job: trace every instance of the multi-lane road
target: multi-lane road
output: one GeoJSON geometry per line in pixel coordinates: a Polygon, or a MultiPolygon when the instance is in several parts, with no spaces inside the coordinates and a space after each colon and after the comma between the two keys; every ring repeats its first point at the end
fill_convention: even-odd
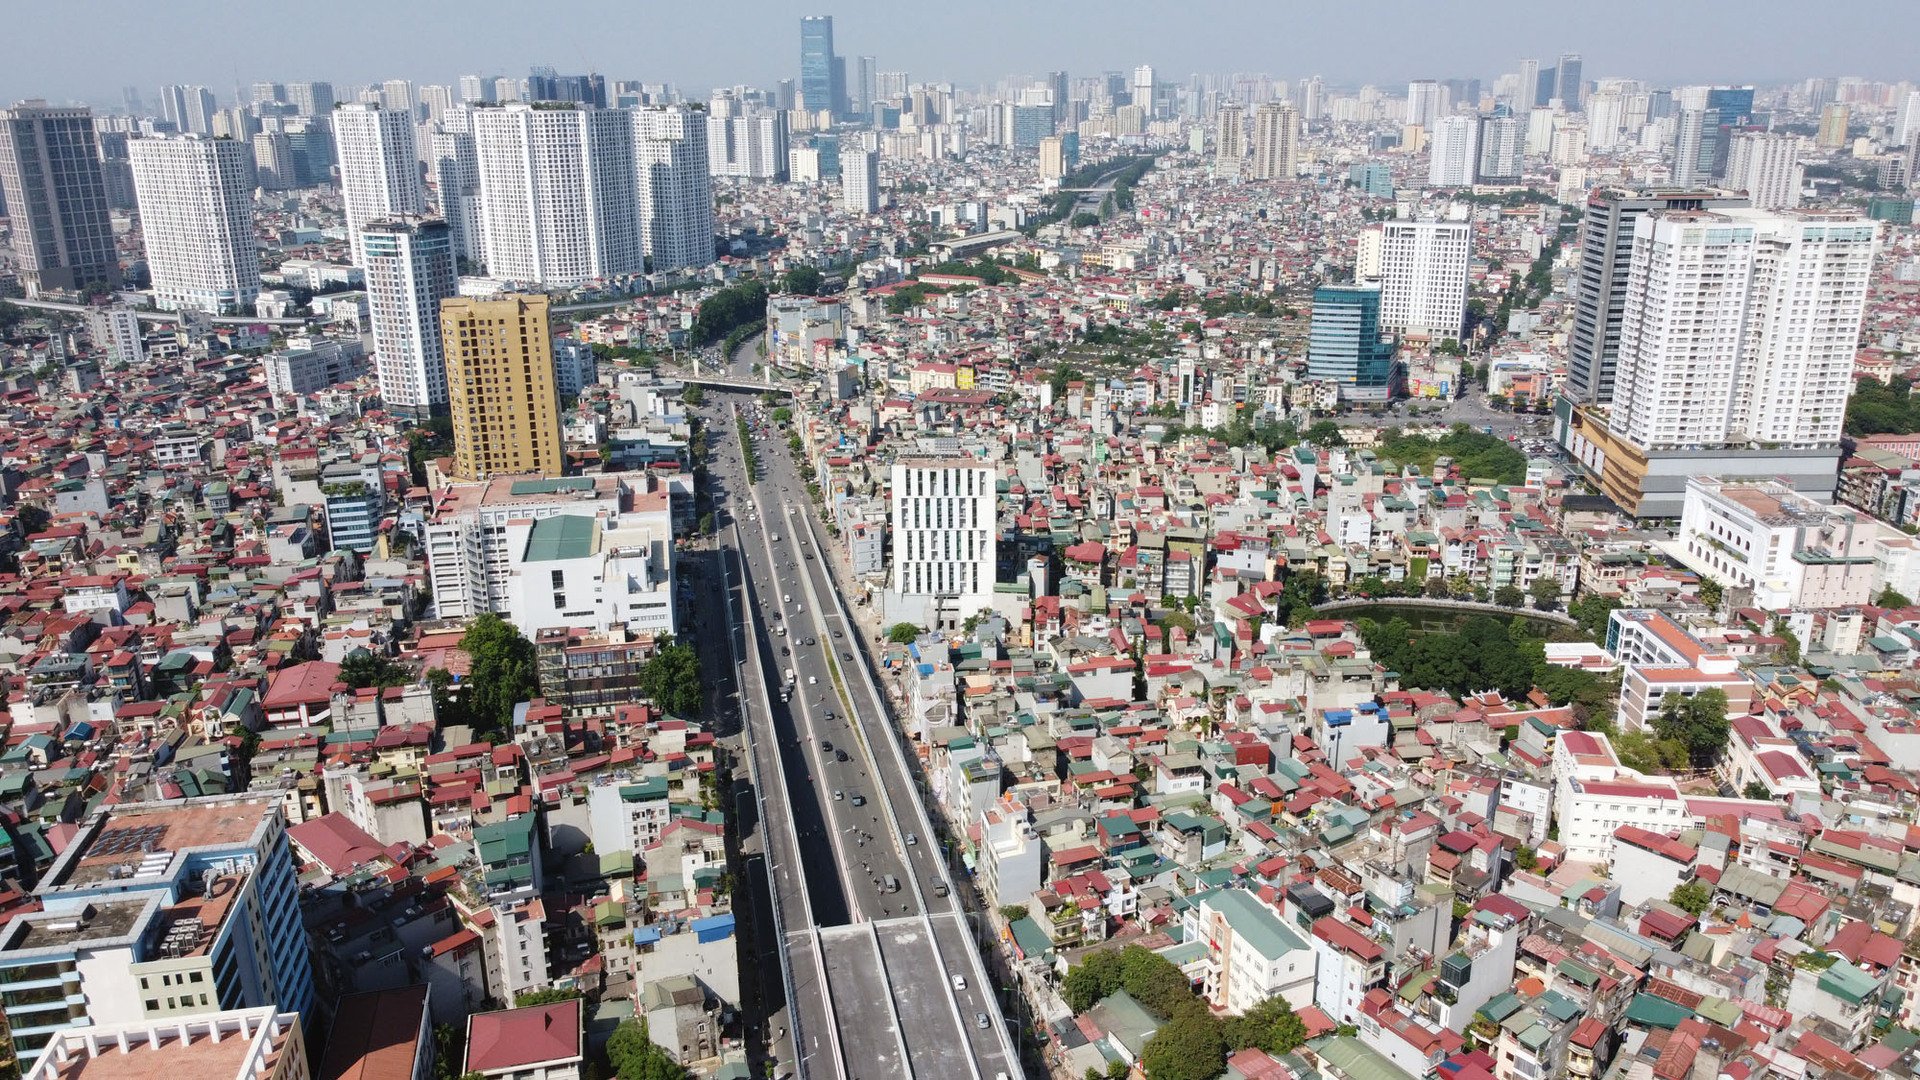
{"type": "Polygon", "coordinates": [[[848,615],[832,582],[802,482],[784,445],[785,434],[755,421],[760,482],[748,483],[736,433],[735,412],[760,413],[749,397],[715,394],[701,413],[716,442],[709,456],[709,480],[721,529],[730,632],[755,797],[745,850],[759,939],[781,949],[764,953],[763,980],[783,990],[771,1004],[766,1029],[782,1074],[812,1077],[931,1077],[994,1080],[1020,1075],[1017,1057],[924,809],[848,615]]]}

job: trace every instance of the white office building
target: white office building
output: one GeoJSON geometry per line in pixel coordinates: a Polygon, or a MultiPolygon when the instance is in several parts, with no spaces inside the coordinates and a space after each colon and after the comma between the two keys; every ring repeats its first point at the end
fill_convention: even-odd
{"type": "Polygon", "coordinates": [[[1752,589],[1752,605],[1764,611],[1852,607],[1867,604],[1879,580],[1874,550],[1880,529],[1871,518],[1852,508],[1822,504],[1777,481],[1730,481],[1698,476],[1688,479],[1679,537],[1687,564],[1730,587],[1752,589]]]}
{"type": "Polygon", "coordinates": [[[196,135],[175,135],[128,140],[128,149],[155,306],[168,311],[191,309],[216,314],[251,314],[260,289],[260,258],[255,238],[251,195],[252,164],[247,143],[196,135]]]}
{"type": "Polygon", "coordinates": [[[1771,212],[1749,209],[1649,214],[1636,223],[1622,326],[1611,429],[1643,449],[1707,448],[1758,443],[1793,448],[1833,447],[1839,442],[1875,247],[1876,224],[1854,213],[1771,212]]]}
{"type": "Polygon", "coordinates": [[[879,153],[869,150],[852,150],[842,155],[841,174],[844,207],[850,212],[858,214],[873,214],[879,210],[879,153]]]}
{"type": "Polygon", "coordinates": [[[1469,268],[1471,261],[1471,227],[1466,221],[1389,221],[1382,226],[1380,239],[1381,325],[1382,332],[1434,340],[1459,339],[1464,327],[1469,268]]]}
{"type": "Polygon", "coordinates": [[[487,272],[492,278],[557,287],[569,287],[643,270],[633,146],[633,122],[627,111],[594,109],[565,103],[544,102],[536,106],[521,103],[475,110],[472,116],[480,192],[482,231],[487,272]]]}
{"type": "Polygon", "coordinates": [[[349,103],[336,108],[331,117],[340,174],[343,205],[354,265],[364,266],[360,230],[369,222],[379,218],[424,214],[426,207],[411,112],[369,103],[349,103]]]}
{"type": "MultiPolygon", "coordinates": [[[[517,522],[528,523],[565,515],[598,518],[603,530],[621,528],[628,522],[662,537],[670,536],[671,495],[664,481],[642,472],[559,478],[502,476],[475,483],[453,483],[437,494],[427,525],[427,554],[436,614],[444,618],[465,618],[489,611],[505,615],[512,610],[517,588],[513,573],[526,563],[527,545],[508,542],[509,527],[517,522]]],[[[556,610],[576,610],[570,602],[556,610]]]]}
{"type": "Polygon", "coordinates": [[[449,224],[438,219],[393,217],[370,221],[365,225],[360,238],[377,373],[382,400],[389,409],[420,417],[448,404],[447,378],[441,339],[440,303],[458,292],[455,255],[449,224]]]}
{"type": "Polygon", "coordinates": [[[994,470],[965,458],[912,458],[896,461],[891,467],[893,570],[888,602],[889,623],[907,621],[930,629],[954,627],[992,603],[996,573],[998,532],[994,470]]]}
{"type": "Polygon", "coordinates": [[[1800,159],[1802,140],[1794,135],[1751,132],[1737,135],[1730,144],[1726,185],[1729,189],[1747,193],[1752,207],[1763,210],[1789,209],[1800,206],[1804,181],[1804,168],[1800,159]]]}
{"type": "Polygon", "coordinates": [[[708,265],[716,258],[713,206],[705,116],[687,105],[642,108],[632,112],[634,150],[643,247],[650,271],[677,270],[708,265]]]}
{"type": "Polygon", "coordinates": [[[671,566],[672,546],[670,511],[664,497],[631,513],[612,515],[564,513],[535,520],[520,518],[507,522],[503,541],[507,555],[506,618],[530,637],[543,629],[558,627],[603,632],[620,623],[637,632],[669,634],[674,631],[671,566]]]}
{"type": "Polygon", "coordinates": [[[1480,121],[1476,115],[1456,113],[1439,118],[1431,130],[1428,185],[1436,187],[1470,187],[1473,183],[1477,165],[1480,121]]]}

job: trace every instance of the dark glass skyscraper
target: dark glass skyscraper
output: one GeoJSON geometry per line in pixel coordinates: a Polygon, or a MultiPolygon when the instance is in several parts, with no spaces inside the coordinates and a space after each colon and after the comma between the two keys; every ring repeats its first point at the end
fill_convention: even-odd
{"type": "Polygon", "coordinates": [[[1394,340],[1380,335],[1380,288],[1372,285],[1325,285],[1315,290],[1310,327],[1308,359],[1309,379],[1336,383],[1341,401],[1385,401],[1399,392],[1394,340]]]}
{"type": "Polygon", "coordinates": [[[1557,79],[1556,96],[1560,98],[1566,111],[1571,112],[1582,112],[1583,96],[1583,83],[1582,60],[1578,54],[1563,54],[1560,58],[1557,67],[1557,79]]]}
{"type": "Polygon", "coordinates": [[[834,51],[833,16],[808,16],[801,19],[801,71],[800,88],[803,107],[809,111],[830,110],[836,118],[845,112],[843,99],[844,72],[834,51]]]}
{"type": "Polygon", "coordinates": [[[37,99],[0,111],[0,186],[11,219],[13,253],[29,298],[48,290],[72,290],[98,282],[117,288],[120,277],[91,109],[56,107],[37,99]]]}

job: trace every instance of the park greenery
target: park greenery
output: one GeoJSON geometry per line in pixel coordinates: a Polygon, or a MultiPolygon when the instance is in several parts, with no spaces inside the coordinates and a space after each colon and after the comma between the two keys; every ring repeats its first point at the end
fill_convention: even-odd
{"type": "Polygon", "coordinates": [[[1487,479],[1506,484],[1516,484],[1525,481],[1526,457],[1505,441],[1456,423],[1447,434],[1437,437],[1410,435],[1396,429],[1384,432],[1374,451],[1377,456],[1403,467],[1413,466],[1427,473],[1441,457],[1449,457],[1462,478],[1469,479],[1487,479]]]}
{"type": "Polygon", "coordinates": [[[722,289],[701,302],[696,312],[692,333],[696,343],[705,345],[719,341],[738,328],[751,325],[765,318],[768,293],[765,284],[757,280],[746,280],[722,289]]]}
{"type": "Polygon", "coordinates": [[[514,706],[540,695],[535,649],[513,624],[492,613],[483,613],[470,624],[462,637],[460,647],[469,656],[470,670],[461,685],[460,707],[466,721],[483,737],[510,738],[514,706]]]}
{"type": "Polygon", "coordinates": [[[1141,1064],[1149,1080],[1211,1080],[1224,1069],[1227,1054],[1255,1046],[1273,1055],[1292,1052],[1306,1041],[1306,1027],[1282,996],[1273,996],[1236,1016],[1216,1016],[1193,990],[1191,980],[1170,960],[1137,944],[1125,948],[1092,953],[1067,973],[1061,991],[1073,1011],[1082,1013],[1109,995],[1123,990],[1164,1023],[1143,1048],[1141,1064]]]}

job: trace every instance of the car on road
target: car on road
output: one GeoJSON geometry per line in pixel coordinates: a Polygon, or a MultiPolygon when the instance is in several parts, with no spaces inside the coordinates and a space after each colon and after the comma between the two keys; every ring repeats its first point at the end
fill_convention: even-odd
{"type": "Polygon", "coordinates": [[[837,761],[843,763],[849,761],[849,757],[846,751],[841,750],[835,751],[837,761]]]}
{"type": "Polygon", "coordinates": [[[836,629],[832,631],[832,637],[836,639],[844,637],[843,631],[836,629]]]}
{"type": "Polygon", "coordinates": [[[810,675],[808,681],[808,685],[817,685],[817,677],[810,675]]]}
{"type": "Polygon", "coordinates": [[[839,789],[833,790],[833,798],[837,801],[843,801],[845,797],[844,791],[839,789]]]}
{"type": "Polygon", "coordinates": [[[908,846],[913,846],[917,845],[917,835],[913,833],[907,833],[905,836],[905,841],[908,846]]]}
{"type": "Polygon", "coordinates": [[[953,989],[957,992],[967,990],[967,984],[963,975],[959,974],[954,974],[951,978],[951,982],[953,989]]]}
{"type": "Polygon", "coordinates": [[[986,1029],[991,1026],[988,1014],[984,1012],[976,1013],[975,1022],[977,1028],[986,1029]]]}
{"type": "Polygon", "coordinates": [[[811,637],[805,639],[803,644],[810,647],[816,645],[816,640],[811,637]]]}
{"type": "Polygon", "coordinates": [[[856,807],[865,805],[866,799],[864,795],[856,793],[852,798],[851,801],[856,807]]]}
{"type": "Polygon", "coordinates": [[[840,655],[841,661],[851,663],[853,659],[851,652],[842,652],[840,655]]]}
{"type": "Polygon", "coordinates": [[[783,657],[790,656],[791,651],[790,648],[783,646],[781,650],[781,654],[783,657]]]}
{"type": "Polygon", "coordinates": [[[833,750],[833,746],[830,740],[820,740],[820,747],[823,752],[829,752],[833,750]]]}

